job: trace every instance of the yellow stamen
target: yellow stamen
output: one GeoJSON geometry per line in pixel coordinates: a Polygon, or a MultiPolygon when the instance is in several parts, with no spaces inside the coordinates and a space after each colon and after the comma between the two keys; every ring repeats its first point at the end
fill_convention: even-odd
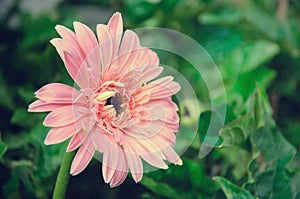
{"type": "Polygon", "coordinates": [[[95,101],[98,102],[105,100],[113,96],[118,92],[114,91],[105,91],[103,92],[102,92],[96,97],[95,101]]]}
{"type": "Polygon", "coordinates": [[[109,80],[111,81],[108,81],[102,84],[102,86],[113,85],[111,86],[122,87],[126,86],[122,83],[113,81],[114,80],[109,80]]]}

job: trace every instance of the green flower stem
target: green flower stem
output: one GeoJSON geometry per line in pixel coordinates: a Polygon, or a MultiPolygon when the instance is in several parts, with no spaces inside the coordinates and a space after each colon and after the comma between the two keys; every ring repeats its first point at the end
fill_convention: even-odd
{"type": "Polygon", "coordinates": [[[64,199],[65,197],[66,192],[70,175],[69,172],[72,160],[75,154],[74,150],[73,152],[66,152],[59,171],[56,182],[53,195],[53,199],[64,199]]]}

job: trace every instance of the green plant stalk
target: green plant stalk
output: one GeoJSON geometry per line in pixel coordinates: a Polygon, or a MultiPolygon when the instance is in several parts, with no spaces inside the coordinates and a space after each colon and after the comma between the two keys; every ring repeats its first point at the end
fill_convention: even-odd
{"type": "Polygon", "coordinates": [[[66,152],[60,168],[59,171],[56,182],[53,195],[53,199],[61,199],[65,198],[65,196],[67,188],[70,175],[69,172],[71,163],[73,158],[75,154],[74,150],[73,152],[66,152]]]}

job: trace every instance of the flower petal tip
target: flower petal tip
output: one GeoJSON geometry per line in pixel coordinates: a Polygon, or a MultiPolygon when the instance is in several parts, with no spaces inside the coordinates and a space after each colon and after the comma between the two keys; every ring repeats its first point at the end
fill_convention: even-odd
{"type": "Polygon", "coordinates": [[[183,164],[182,160],[180,159],[179,159],[175,161],[175,165],[177,165],[182,166],[183,164]]]}

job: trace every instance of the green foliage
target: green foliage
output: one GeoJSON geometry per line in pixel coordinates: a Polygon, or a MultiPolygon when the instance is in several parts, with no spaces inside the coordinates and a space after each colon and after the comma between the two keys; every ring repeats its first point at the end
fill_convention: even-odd
{"type": "Polygon", "coordinates": [[[233,184],[229,181],[224,178],[220,177],[214,177],[213,179],[221,188],[228,199],[255,199],[255,197],[251,195],[248,191],[240,188],[233,184]]]}
{"type": "MultiPolygon", "coordinates": [[[[300,4],[296,1],[288,1],[288,9],[283,18],[279,17],[279,1],[265,0],[226,1],[212,0],[163,0],[135,1],[131,0],[117,1],[97,1],[59,0],[48,2],[41,0],[41,4],[28,6],[25,1],[13,1],[4,4],[0,16],[0,111],[1,115],[0,130],[1,134],[0,145],[0,181],[1,187],[0,198],[51,198],[58,169],[64,155],[67,143],[45,147],[44,140],[49,129],[42,125],[45,114],[27,112],[28,104],[34,100],[34,91],[49,82],[59,82],[73,84],[54,48],[50,45],[49,40],[58,36],[55,32],[55,24],[63,24],[71,28],[73,21],[78,20],[93,26],[99,22],[105,23],[115,9],[121,12],[126,28],[135,28],[147,26],[165,27],[179,31],[191,37],[201,44],[209,54],[221,73],[226,93],[218,99],[210,99],[208,88],[200,74],[183,58],[169,53],[157,51],[163,64],[167,64],[180,72],[189,82],[196,93],[198,99],[186,99],[180,103],[180,114],[189,111],[189,116],[181,120],[181,126],[177,135],[176,151],[182,151],[183,166],[170,165],[168,170],[158,170],[146,173],[138,185],[131,179],[126,180],[119,188],[111,189],[103,182],[98,163],[93,163],[79,176],[71,177],[67,198],[153,198],[201,199],[206,198],[273,198],[300,198],[300,158],[299,154],[300,142],[300,89],[299,85],[300,77],[300,4]],[[214,117],[218,112],[209,106],[217,102],[226,107],[225,125],[219,119],[214,117]],[[204,145],[214,149],[205,158],[199,159],[199,149],[204,145]],[[210,126],[215,131],[214,135],[207,133],[210,126]],[[192,126],[199,123],[198,128],[192,126]],[[191,143],[189,149],[184,148],[191,143]]],[[[179,45],[161,35],[152,35],[156,42],[163,42],[170,47],[179,45]]],[[[199,54],[199,66],[205,68],[206,61],[199,54]]],[[[215,80],[215,74],[209,74],[210,79],[215,80]]]]}

